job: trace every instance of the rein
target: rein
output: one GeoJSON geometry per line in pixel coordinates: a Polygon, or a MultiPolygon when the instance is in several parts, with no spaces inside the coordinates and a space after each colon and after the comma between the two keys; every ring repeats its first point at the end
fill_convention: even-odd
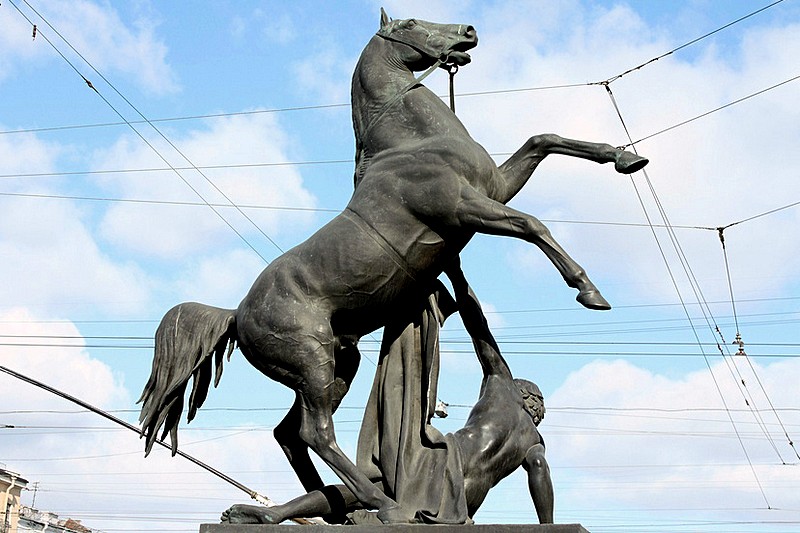
{"type": "Polygon", "coordinates": [[[447,69],[449,76],[449,98],[451,111],[455,114],[456,113],[455,104],[454,81],[454,78],[459,69],[458,65],[454,64],[449,64],[451,65],[447,65],[447,69]]]}

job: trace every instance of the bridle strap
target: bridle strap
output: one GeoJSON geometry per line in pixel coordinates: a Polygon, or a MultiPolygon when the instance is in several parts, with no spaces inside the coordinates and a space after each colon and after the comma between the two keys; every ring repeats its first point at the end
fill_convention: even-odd
{"type": "MultiPolygon", "coordinates": [[[[376,34],[376,35],[390,41],[396,42],[413,48],[420,53],[424,55],[431,56],[430,51],[424,49],[420,46],[411,41],[399,37],[393,34],[397,32],[386,32],[380,29],[376,34]]],[[[448,54],[445,54],[446,42],[441,45],[442,46],[437,55],[438,59],[445,63],[448,54]]],[[[430,32],[427,33],[430,37],[430,32]]]]}

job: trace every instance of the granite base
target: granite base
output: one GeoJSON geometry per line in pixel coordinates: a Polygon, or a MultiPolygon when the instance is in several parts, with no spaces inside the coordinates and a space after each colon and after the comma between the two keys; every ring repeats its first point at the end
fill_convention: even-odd
{"type": "Polygon", "coordinates": [[[405,524],[379,525],[353,525],[349,526],[329,525],[303,525],[299,531],[294,525],[243,525],[221,524],[201,524],[199,533],[290,533],[300,531],[304,533],[420,533],[555,533],[589,533],[579,524],[489,524],[455,525],[405,524]]]}

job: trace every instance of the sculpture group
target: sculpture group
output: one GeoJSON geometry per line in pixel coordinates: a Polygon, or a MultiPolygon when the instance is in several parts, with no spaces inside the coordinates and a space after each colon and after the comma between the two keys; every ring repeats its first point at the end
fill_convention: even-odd
{"type": "Polygon", "coordinates": [[[336,516],[359,508],[377,510],[373,516],[385,523],[417,521],[467,523],[492,485],[521,465],[528,470],[532,495],[541,522],[552,522],[552,489],[536,425],[543,414],[538,388],[529,382],[514,380],[490,333],[477,300],[460,271],[459,254],[475,233],[517,237],[537,245],[572,287],[578,290],[577,301],[591,309],[611,308],[581,267],[564,251],[538,219],[504,205],[521,189],[547,154],[561,154],[614,165],[619,173],[641,170],[648,160],[609,145],[572,140],[551,134],[533,136],[504,163],[498,166],[446,105],[415,78],[413,73],[448,65],[464,66],[471,60],[468,51],[478,44],[473,26],[435,23],[412,19],[391,20],[382,12],[380,28],[364,49],[352,78],[352,108],[357,151],[354,194],[344,211],[308,239],[268,264],[237,309],[220,309],[196,303],[183,303],[168,311],[157,330],[153,371],[142,395],[141,421],[148,454],[162,429],[177,450],[177,430],[190,377],[189,422],[205,399],[214,373],[215,386],[221,375],[223,360],[237,345],[249,362],[267,376],[295,390],[297,399],[273,433],[308,494],[276,509],[234,505],[222,519],[242,523],[274,522],[295,516],[336,516]],[[438,326],[453,311],[458,311],[471,337],[484,372],[481,395],[464,428],[452,435],[441,435],[430,425],[438,373],[438,326]],[[359,365],[358,339],[384,326],[380,364],[364,423],[382,430],[362,432],[357,465],[342,452],[335,439],[332,416],[347,391],[359,365]],[[310,458],[309,447],[342,479],[342,486],[325,487],[310,458]],[[426,472],[435,467],[438,481],[415,479],[408,472],[426,472]],[[452,281],[454,300],[438,279],[443,273],[452,281]],[[401,472],[388,465],[394,460],[410,466],[401,472]],[[493,457],[475,443],[493,443],[493,457]],[[386,384],[400,378],[401,387],[386,384]]]}

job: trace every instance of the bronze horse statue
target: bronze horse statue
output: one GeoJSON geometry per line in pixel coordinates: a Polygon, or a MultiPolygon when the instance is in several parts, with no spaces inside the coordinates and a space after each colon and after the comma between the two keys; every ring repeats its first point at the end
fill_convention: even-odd
{"type": "Polygon", "coordinates": [[[174,453],[177,448],[177,429],[189,380],[193,376],[188,417],[190,422],[207,396],[213,368],[217,385],[226,349],[229,357],[236,343],[248,361],[267,376],[297,391],[295,403],[273,433],[306,490],[310,491],[324,486],[307,452],[309,447],[324,460],[365,507],[377,509],[383,522],[407,521],[408,515],[390,497],[378,490],[340,449],[335,438],[332,415],[346,393],[359,365],[358,340],[416,305],[430,292],[445,268],[452,264],[475,233],[518,237],[539,246],[570,286],[579,290],[577,301],[591,309],[611,308],[580,266],[564,251],[538,219],[504,205],[522,188],[539,164],[548,154],[561,154],[614,165],[618,172],[631,174],[649,162],[632,153],[601,144],[566,139],[553,134],[535,135],[499,167],[440,99],[414,78],[414,73],[446,65],[465,65],[478,41],[473,26],[432,23],[416,19],[390,20],[382,11],[380,30],[368,43],[357,64],[352,81],[352,108],[357,150],[356,189],[346,209],[308,239],[277,258],[265,268],[235,311],[193,303],[178,304],[165,315],[157,331],[152,373],[140,399],[143,404],[140,420],[148,454],[163,425],[162,439],[170,434],[174,453]]]}

